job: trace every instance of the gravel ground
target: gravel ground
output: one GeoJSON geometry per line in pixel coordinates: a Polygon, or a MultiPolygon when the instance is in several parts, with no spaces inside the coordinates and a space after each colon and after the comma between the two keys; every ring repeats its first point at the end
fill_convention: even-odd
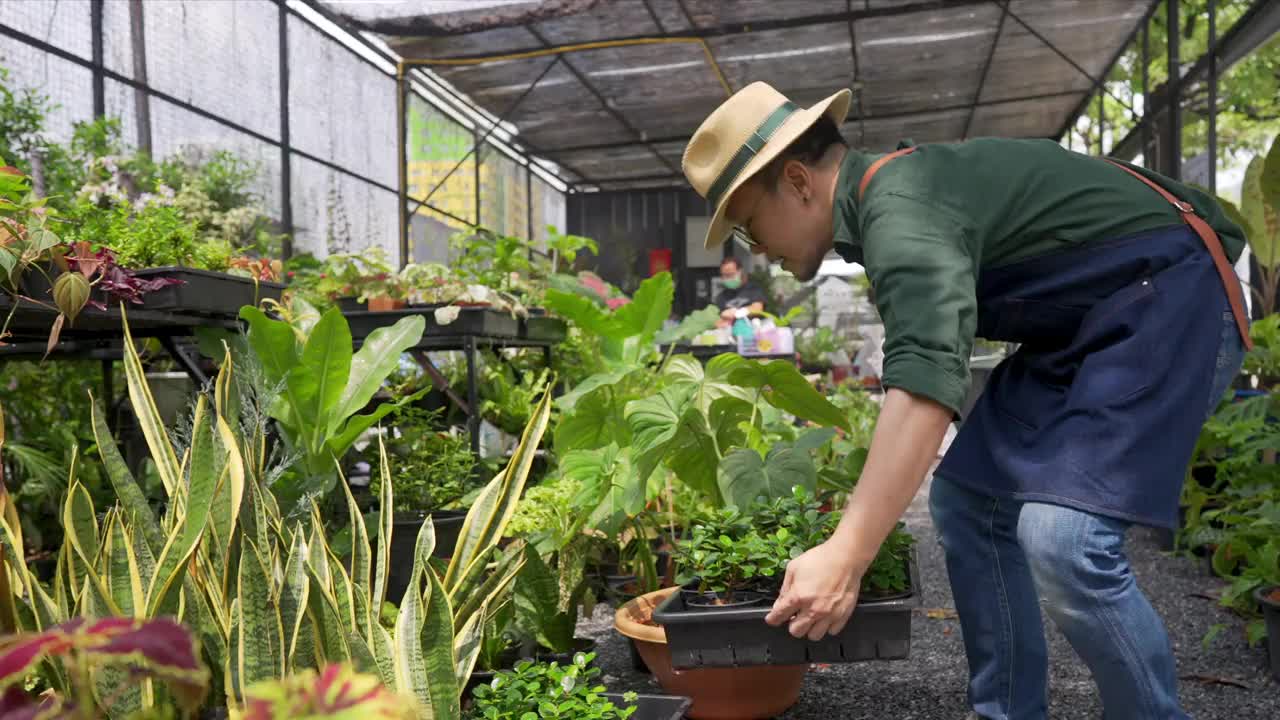
{"type": "MultiPolygon", "coordinates": [[[[1208,599],[1222,585],[1199,563],[1161,553],[1154,532],[1135,528],[1129,539],[1129,551],[1140,583],[1168,625],[1175,645],[1183,706],[1195,719],[1280,719],[1280,684],[1268,677],[1265,649],[1247,647],[1241,621],[1208,599]],[[1227,625],[1206,650],[1201,641],[1210,627],[1218,622],[1227,625]]],[[[814,667],[808,675],[799,702],[779,718],[790,720],[831,720],[835,718],[960,719],[966,716],[965,690],[967,671],[958,621],[927,610],[954,609],[941,550],[935,541],[920,542],[921,571],[926,603],[913,619],[911,656],[909,660],[814,667]]],[[[1050,718],[1068,720],[1101,717],[1101,707],[1091,675],[1050,620],[1046,620],[1046,636],[1050,645],[1050,718]]],[[[627,642],[612,629],[612,610],[601,605],[593,617],[583,619],[579,634],[599,639],[598,660],[610,689],[662,692],[648,675],[632,671],[627,642]]],[[[921,540],[935,538],[926,505],[929,484],[925,484],[907,516],[909,528],[921,540]]]]}

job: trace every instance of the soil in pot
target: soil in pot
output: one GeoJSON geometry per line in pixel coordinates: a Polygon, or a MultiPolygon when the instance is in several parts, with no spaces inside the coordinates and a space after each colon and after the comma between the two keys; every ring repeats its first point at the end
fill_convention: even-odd
{"type": "Polygon", "coordinates": [[[1280,680],[1280,586],[1262,586],[1255,591],[1254,598],[1262,608],[1267,634],[1266,642],[1268,651],[1271,674],[1276,680],[1280,680]]]}
{"type": "Polygon", "coordinates": [[[741,590],[730,593],[702,592],[682,590],[686,606],[692,609],[714,609],[752,607],[763,603],[766,598],[762,593],[741,590]]]}
{"type": "Polygon", "coordinates": [[[694,703],[685,715],[692,720],[762,720],[775,717],[794,705],[798,699],[808,665],[673,670],[664,630],[652,620],[653,611],[665,598],[680,589],[672,587],[641,595],[628,602],[615,613],[615,627],[620,633],[634,641],[637,651],[665,692],[690,697],[694,703]]]}

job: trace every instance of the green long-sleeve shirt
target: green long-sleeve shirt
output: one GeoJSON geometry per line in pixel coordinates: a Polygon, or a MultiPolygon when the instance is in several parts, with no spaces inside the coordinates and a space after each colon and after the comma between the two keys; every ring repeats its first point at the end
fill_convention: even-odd
{"type": "MultiPolygon", "coordinates": [[[[1183,222],[1174,209],[1151,188],[1105,161],[1065,149],[1051,140],[983,139],[954,144],[924,145],[911,154],[891,160],[876,173],[860,203],[857,194],[859,181],[876,156],[849,151],[841,165],[836,192],[833,223],[835,249],[847,260],[863,263],[875,290],[876,303],[886,327],[882,384],[926,396],[959,413],[970,383],[968,363],[976,331],[978,311],[976,289],[980,271],[1055,251],[1183,222]]],[[[1245,247],[1244,235],[1210,195],[1131,164],[1133,168],[1190,204],[1219,233],[1229,259],[1235,262],[1245,247]]]]}

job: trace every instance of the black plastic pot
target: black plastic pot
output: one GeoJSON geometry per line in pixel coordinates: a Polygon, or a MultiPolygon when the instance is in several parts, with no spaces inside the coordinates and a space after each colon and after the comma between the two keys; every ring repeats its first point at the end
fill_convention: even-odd
{"type": "Polygon", "coordinates": [[[557,342],[563,341],[567,336],[568,327],[564,320],[546,316],[546,311],[541,308],[528,308],[528,317],[520,319],[519,326],[519,336],[524,339],[557,342]]]}
{"type": "MultiPolygon", "coordinates": [[[[412,572],[417,537],[425,515],[416,513],[399,513],[394,517],[390,553],[390,564],[386,597],[388,601],[399,604],[409,583],[412,572]]],[[[446,511],[432,511],[431,516],[436,542],[432,556],[443,559],[451,556],[464,522],[466,511],[446,511]]]]}
{"type": "Polygon", "coordinates": [[[142,279],[172,278],[181,281],[180,284],[166,286],[143,296],[143,304],[147,310],[174,311],[202,315],[237,316],[243,305],[254,305],[264,298],[279,300],[285,288],[283,284],[264,281],[256,282],[250,278],[223,273],[179,267],[157,267],[133,272],[135,276],[142,279]]]}
{"type": "Polygon", "coordinates": [[[578,653],[594,653],[597,648],[597,642],[593,639],[575,637],[573,641],[573,650],[566,653],[554,653],[540,647],[535,653],[535,660],[542,662],[556,662],[563,666],[572,664],[574,656],[578,653]]]}
{"type": "Polygon", "coordinates": [[[1264,586],[1255,590],[1254,597],[1262,609],[1267,633],[1266,645],[1268,650],[1270,670],[1273,678],[1280,680],[1280,600],[1273,599],[1269,596],[1276,592],[1280,598],[1280,586],[1264,586]]]}
{"type": "Polygon", "coordinates": [[[683,592],[672,593],[653,613],[653,619],[664,627],[673,669],[757,666],[762,665],[798,665],[810,663],[844,663],[868,660],[890,660],[909,657],[912,610],[924,601],[916,554],[914,550],[908,562],[910,593],[905,597],[894,599],[868,599],[859,603],[842,632],[815,642],[792,637],[786,626],[770,626],[764,620],[771,608],[771,602],[752,607],[692,609],[686,606],[683,592]]]}
{"type": "Polygon", "coordinates": [[[361,301],[355,296],[337,298],[334,302],[339,311],[343,313],[365,311],[367,310],[367,304],[361,301]]]}
{"type": "MultiPolygon", "coordinates": [[[[676,696],[641,694],[636,699],[636,711],[631,716],[631,720],[681,720],[692,704],[692,700],[686,697],[676,696]]],[[[622,694],[610,693],[602,694],[620,708],[627,706],[622,694]]]]}

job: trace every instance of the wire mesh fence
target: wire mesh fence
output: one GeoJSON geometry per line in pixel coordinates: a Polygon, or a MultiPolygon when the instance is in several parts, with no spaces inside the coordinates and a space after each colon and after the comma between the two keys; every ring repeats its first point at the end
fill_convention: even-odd
{"type": "MultiPolygon", "coordinates": [[[[156,158],[229,150],[256,166],[255,190],[265,210],[292,231],[292,251],[323,255],[382,247],[392,260],[399,257],[396,138],[396,77],[353,50],[293,4],[271,0],[174,0],[140,2],[100,0],[0,0],[0,67],[7,69],[9,89],[31,88],[52,101],[43,132],[51,142],[68,142],[76,123],[94,120],[96,111],[120,120],[123,139],[133,148],[149,147],[156,158]]],[[[474,153],[475,135],[415,92],[407,105],[407,171],[410,218],[409,260],[448,261],[448,237],[476,221],[498,232],[542,238],[548,223],[564,229],[564,195],[529,172],[523,163],[489,145],[474,153]]]]}

